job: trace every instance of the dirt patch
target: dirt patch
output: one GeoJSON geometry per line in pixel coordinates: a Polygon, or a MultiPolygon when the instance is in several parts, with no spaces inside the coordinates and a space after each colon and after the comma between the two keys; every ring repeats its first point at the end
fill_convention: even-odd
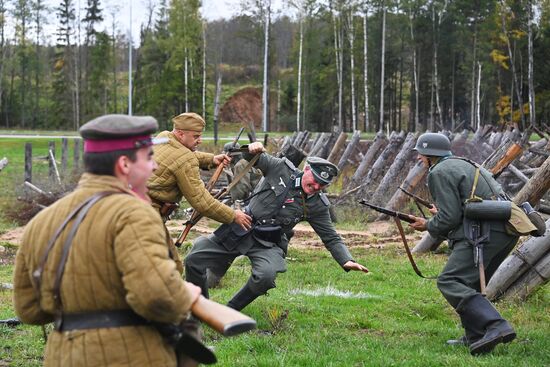
{"type": "Polygon", "coordinates": [[[238,91],[225,102],[220,111],[220,120],[224,122],[234,122],[245,123],[254,122],[255,127],[259,128],[262,120],[262,100],[260,92],[258,89],[251,87],[247,87],[238,91]]]}

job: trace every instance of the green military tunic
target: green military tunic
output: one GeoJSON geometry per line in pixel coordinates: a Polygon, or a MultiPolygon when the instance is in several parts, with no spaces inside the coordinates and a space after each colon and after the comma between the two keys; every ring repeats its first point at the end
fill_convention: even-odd
{"type": "MultiPolygon", "coordinates": [[[[239,200],[243,200],[249,197],[253,190],[259,182],[262,177],[261,172],[256,168],[252,167],[247,174],[244,175],[233,188],[230,189],[230,196],[233,201],[239,200]]],[[[237,176],[247,167],[248,161],[244,159],[240,159],[235,164],[231,164],[231,168],[233,173],[233,177],[237,176]]]]}
{"type": "MultiPolygon", "coordinates": [[[[427,223],[427,229],[433,237],[446,237],[452,250],[447,263],[438,279],[438,288],[450,304],[456,309],[463,302],[480,293],[479,269],[474,264],[473,249],[464,232],[463,219],[464,203],[470,196],[474,180],[476,169],[474,165],[464,160],[449,156],[439,159],[430,169],[428,176],[428,186],[438,211],[427,223]]],[[[490,226],[490,241],[484,245],[484,262],[487,282],[502,262],[508,255],[518,241],[518,237],[508,234],[505,227],[505,222],[492,221],[487,222],[490,226]]],[[[491,173],[481,167],[481,174],[478,181],[475,195],[484,199],[493,199],[503,194],[501,187],[492,177],[491,173]]]]}
{"type": "Polygon", "coordinates": [[[192,250],[185,260],[186,268],[186,279],[202,288],[207,296],[206,279],[206,268],[218,268],[220,264],[231,263],[236,256],[245,255],[250,258],[252,265],[252,274],[248,283],[252,291],[257,295],[264,294],[270,289],[275,287],[275,278],[277,273],[286,271],[285,257],[287,252],[288,242],[294,226],[301,221],[307,221],[318,235],[335,260],[342,266],[353,259],[349,251],[336,231],[330,218],[329,209],[330,202],[322,192],[307,198],[301,187],[301,177],[303,173],[295,168],[293,164],[285,158],[278,158],[262,153],[255,166],[263,173],[265,180],[255,189],[255,194],[246,210],[253,217],[254,229],[248,233],[243,233],[242,229],[235,225],[222,225],[214,234],[196,239],[192,250]],[[261,225],[281,226],[282,234],[279,241],[273,242],[260,238],[257,231],[261,225]]]}

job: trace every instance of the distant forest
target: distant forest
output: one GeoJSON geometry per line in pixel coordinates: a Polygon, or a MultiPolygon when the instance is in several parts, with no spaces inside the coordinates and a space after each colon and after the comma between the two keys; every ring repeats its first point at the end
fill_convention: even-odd
{"type": "Polygon", "coordinates": [[[455,129],[491,124],[503,127],[513,124],[523,129],[530,125],[543,126],[550,121],[550,0],[377,0],[285,0],[289,13],[279,14],[272,12],[271,0],[243,0],[239,15],[230,19],[207,22],[200,16],[200,0],[161,0],[157,3],[149,2],[148,14],[142,25],[138,44],[133,43],[131,68],[133,84],[131,106],[128,99],[129,37],[117,28],[116,18],[124,14],[122,9],[106,11],[99,0],[87,0],[84,10],[77,12],[75,0],[62,0],[53,8],[45,8],[43,0],[0,0],[0,128],[74,130],[93,117],[107,113],[129,113],[154,116],[164,125],[177,113],[192,111],[205,115],[212,125],[217,81],[221,81],[222,89],[254,86],[261,90],[265,107],[263,126],[268,130],[353,131],[455,129]],[[45,41],[44,22],[55,25],[55,45],[45,41]]]}

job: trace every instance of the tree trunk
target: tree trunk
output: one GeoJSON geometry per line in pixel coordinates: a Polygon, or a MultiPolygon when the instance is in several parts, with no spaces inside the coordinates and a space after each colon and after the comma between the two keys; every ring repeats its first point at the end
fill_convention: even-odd
{"type": "MultiPolygon", "coordinates": [[[[382,30],[381,53],[381,64],[380,87],[380,101],[379,130],[383,130],[384,124],[384,93],[385,71],[385,43],[386,21],[386,9],[384,3],[382,3],[382,30]]],[[[389,127],[388,125],[386,132],[389,135],[389,127]]]]}
{"type": "Polygon", "coordinates": [[[355,149],[360,139],[361,132],[357,130],[353,133],[350,143],[346,145],[345,149],[337,165],[340,171],[344,169],[345,166],[349,163],[350,157],[352,153],[355,149]]]}
{"type": "Polygon", "coordinates": [[[497,150],[489,157],[482,163],[483,167],[490,171],[494,175],[492,176],[498,177],[516,158],[520,156],[523,150],[520,144],[512,141],[508,141],[504,144],[499,146],[497,150]]]}
{"type": "Polygon", "coordinates": [[[539,261],[511,286],[508,289],[505,293],[502,298],[524,300],[535,290],[540,286],[548,282],[550,275],[550,253],[548,253],[543,257],[539,261]]]}
{"type": "Polygon", "coordinates": [[[394,190],[398,189],[399,184],[402,182],[404,174],[410,169],[410,166],[414,164],[414,158],[417,153],[413,149],[417,141],[418,134],[412,133],[408,133],[399,153],[397,155],[372,196],[371,201],[376,205],[380,205],[385,204],[388,198],[394,190]]]}
{"type": "Polygon", "coordinates": [[[421,239],[414,247],[411,251],[413,253],[426,253],[431,251],[435,251],[445,240],[444,238],[439,238],[433,237],[427,230],[421,239]]]}
{"type": "Polygon", "coordinates": [[[296,126],[296,131],[300,131],[300,124],[301,102],[301,85],[302,69],[303,47],[303,20],[301,15],[299,21],[300,27],[299,56],[298,65],[297,98],[297,103],[296,126]]]}
{"type": "Polygon", "coordinates": [[[531,0],[527,4],[528,8],[527,13],[528,11],[528,75],[529,97],[529,110],[530,126],[536,126],[536,118],[535,99],[534,78],[533,43],[532,27],[533,17],[533,5],[531,0]]]}
{"type": "MultiPolygon", "coordinates": [[[[421,182],[425,182],[425,178],[427,174],[428,170],[426,166],[421,162],[418,161],[408,172],[408,174],[400,186],[410,192],[414,192],[421,182]]],[[[405,205],[409,198],[406,194],[399,189],[397,189],[394,193],[392,197],[386,205],[386,207],[392,210],[400,211],[405,205]]],[[[380,219],[387,219],[387,217],[382,217],[381,215],[380,219]]]]}
{"type": "Polygon", "coordinates": [[[354,68],[354,26],[353,9],[350,9],[349,18],[349,27],[348,36],[350,48],[350,77],[351,99],[351,106],[352,128],[352,132],[358,129],[357,123],[357,119],[355,101],[355,79],[354,77],[355,73],[354,68]]]}
{"type": "Polygon", "coordinates": [[[366,175],[372,164],[375,161],[379,154],[388,145],[389,141],[383,132],[379,131],[376,135],[374,140],[354,174],[351,179],[348,188],[354,188],[360,185],[364,175],[366,175]]]}
{"type": "Polygon", "coordinates": [[[216,93],[215,95],[213,116],[214,122],[214,139],[215,145],[217,145],[218,137],[218,124],[219,106],[219,102],[221,94],[222,84],[222,76],[221,67],[218,72],[218,76],[216,86],[216,93]]]}
{"type": "Polygon", "coordinates": [[[363,49],[364,63],[363,67],[364,97],[365,123],[365,131],[370,131],[371,127],[369,117],[369,104],[368,81],[368,38],[367,27],[368,9],[366,0],[364,6],[363,29],[364,33],[363,42],[363,49]]]}
{"type": "Polygon", "coordinates": [[[271,0],[266,0],[266,14],[264,32],[264,53],[263,88],[262,105],[263,109],[262,120],[263,131],[268,132],[270,127],[269,120],[269,53],[269,38],[271,10],[271,0]]]}
{"type": "Polygon", "coordinates": [[[532,206],[534,206],[539,203],[540,199],[545,195],[550,188],[550,156],[546,160],[529,181],[514,198],[514,201],[516,204],[526,202],[524,201],[529,201],[532,206]]]}
{"type": "Polygon", "coordinates": [[[205,120],[207,119],[206,112],[206,22],[203,22],[203,30],[202,34],[203,38],[203,43],[202,66],[202,82],[203,80],[202,87],[202,116],[205,120]]]}
{"type": "Polygon", "coordinates": [[[332,163],[336,164],[338,162],[338,158],[340,157],[345,148],[345,146],[348,135],[347,133],[342,132],[339,136],[330,153],[327,159],[329,161],[332,163]]]}
{"type": "Polygon", "coordinates": [[[362,183],[361,195],[364,196],[368,195],[376,189],[387,169],[391,165],[399,151],[404,141],[405,132],[393,134],[393,138],[390,138],[389,144],[386,147],[378,157],[369,171],[362,183]]]}

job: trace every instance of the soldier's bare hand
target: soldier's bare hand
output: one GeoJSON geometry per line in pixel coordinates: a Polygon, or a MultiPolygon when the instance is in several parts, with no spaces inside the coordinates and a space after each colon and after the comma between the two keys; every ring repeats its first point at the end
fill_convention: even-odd
{"type": "Polygon", "coordinates": [[[427,229],[426,224],[426,219],[420,217],[412,216],[414,215],[410,215],[408,216],[416,222],[414,222],[409,224],[409,226],[418,231],[424,231],[427,229]]]}
{"type": "Polygon", "coordinates": [[[364,266],[356,262],[352,261],[348,261],[343,265],[344,269],[349,270],[357,271],[361,271],[365,273],[369,273],[369,269],[364,266]]]}
{"type": "Polygon", "coordinates": [[[436,206],[433,204],[432,203],[432,208],[430,209],[428,209],[431,214],[433,215],[437,214],[438,210],[436,206]]]}
{"type": "Polygon", "coordinates": [[[251,217],[242,211],[237,209],[236,211],[235,209],[235,216],[234,223],[240,225],[243,229],[248,231],[251,228],[252,224],[252,217],[251,217]]]}
{"type": "Polygon", "coordinates": [[[248,147],[249,153],[254,154],[260,153],[265,151],[265,149],[262,143],[260,142],[255,142],[248,145],[248,147]]]}
{"type": "Polygon", "coordinates": [[[225,154],[218,154],[220,155],[215,155],[213,158],[213,163],[217,166],[221,164],[222,164],[226,167],[230,164],[231,160],[231,158],[229,155],[225,154]]]}
{"type": "Polygon", "coordinates": [[[191,297],[191,303],[193,303],[198,299],[201,294],[201,288],[189,282],[186,281],[184,282],[188,292],[190,293],[191,297]]]}

